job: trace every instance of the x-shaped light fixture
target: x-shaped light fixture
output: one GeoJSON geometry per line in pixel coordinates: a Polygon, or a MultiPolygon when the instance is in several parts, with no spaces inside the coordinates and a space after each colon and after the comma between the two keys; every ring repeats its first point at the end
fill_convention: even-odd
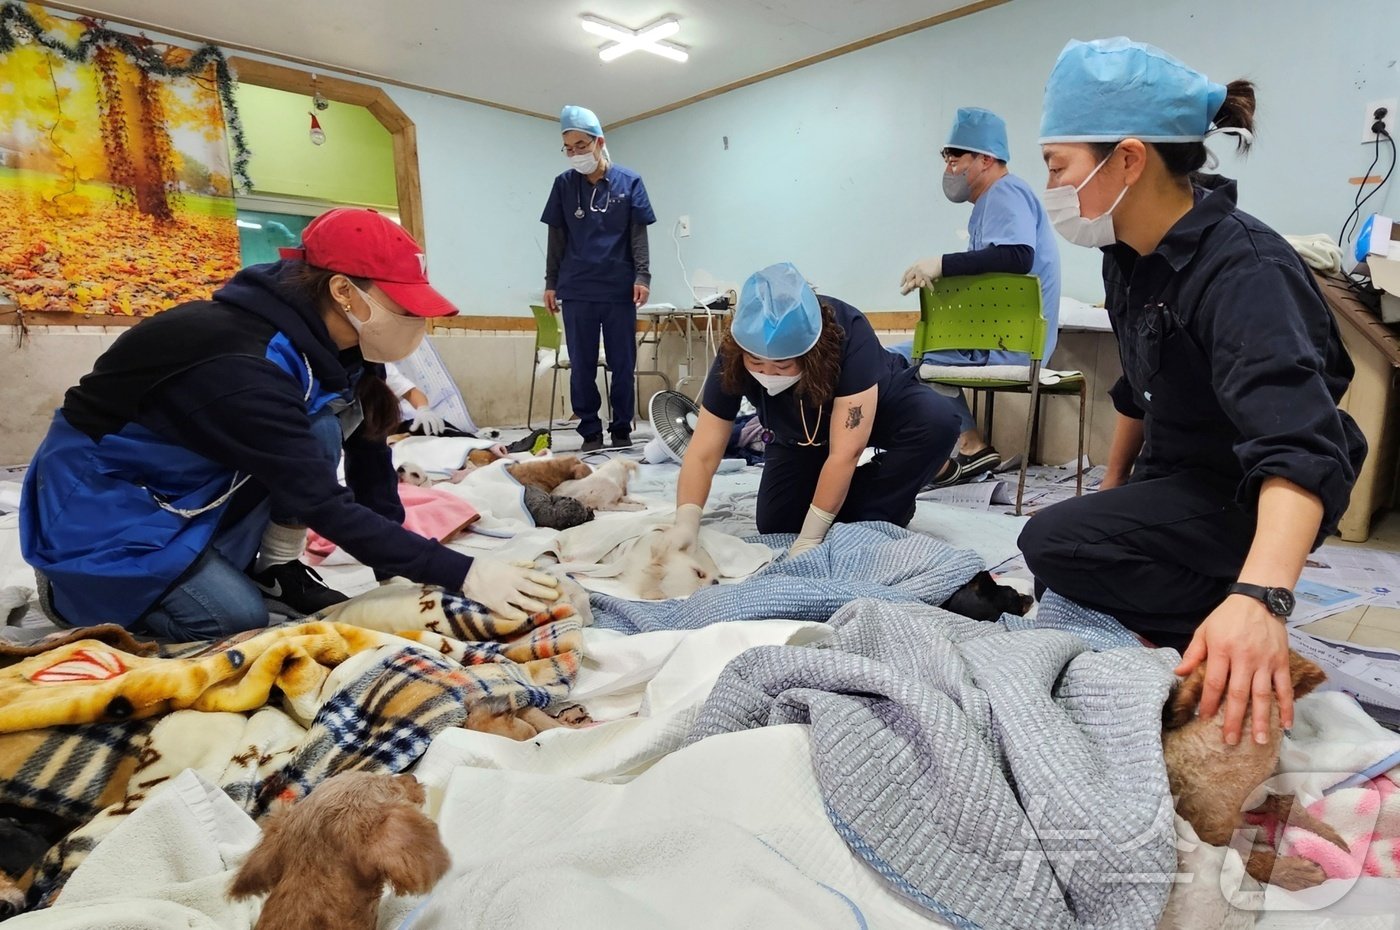
{"type": "Polygon", "coordinates": [[[612,41],[598,50],[601,61],[609,62],[634,51],[641,50],[678,62],[685,62],[688,58],[688,51],[681,46],[663,40],[676,34],[681,26],[675,17],[667,17],[639,30],[632,30],[606,21],[592,15],[582,15],[582,28],[589,33],[612,41]]]}

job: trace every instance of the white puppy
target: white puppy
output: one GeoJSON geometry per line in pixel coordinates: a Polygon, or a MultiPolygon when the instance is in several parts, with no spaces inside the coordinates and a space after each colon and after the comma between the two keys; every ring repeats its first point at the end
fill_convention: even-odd
{"type": "Polygon", "coordinates": [[[618,457],[609,460],[586,477],[564,481],[555,488],[554,494],[574,498],[595,511],[638,511],[646,509],[646,504],[627,497],[627,488],[631,475],[638,469],[638,463],[629,459],[618,457]]]}
{"type": "Polygon", "coordinates": [[[625,558],[619,579],[628,583],[642,600],[662,600],[687,597],[704,587],[720,583],[718,566],[703,547],[698,545],[691,550],[677,551],[672,548],[659,527],[637,541],[625,558]]]}
{"type": "Polygon", "coordinates": [[[433,481],[421,467],[411,462],[405,462],[396,469],[400,483],[423,487],[432,487],[433,481]]]}

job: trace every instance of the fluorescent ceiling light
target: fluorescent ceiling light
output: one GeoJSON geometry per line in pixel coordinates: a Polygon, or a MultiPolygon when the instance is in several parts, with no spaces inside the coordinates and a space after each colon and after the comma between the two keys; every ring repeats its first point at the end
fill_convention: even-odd
{"type": "Polygon", "coordinates": [[[608,44],[599,49],[599,56],[602,61],[609,62],[635,51],[640,50],[679,62],[685,62],[688,58],[688,51],[683,47],[664,40],[678,33],[680,28],[679,20],[670,16],[640,30],[631,30],[590,15],[585,15],[581,17],[582,28],[588,33],[610,40],[608,44]]]}

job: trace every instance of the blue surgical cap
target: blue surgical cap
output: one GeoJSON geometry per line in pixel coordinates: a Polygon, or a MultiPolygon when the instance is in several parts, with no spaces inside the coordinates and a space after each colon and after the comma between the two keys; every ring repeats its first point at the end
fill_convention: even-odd
{"type": "Polygon", "coordinates": [[[731,331],[736,342],[747,353],[766,360],[785,360],[803,355],[815,345],[821,333],[822,317],[817,297],[805,279],[791,263],[778,263],[756,272],[743,285],[738,305],[732,320],[731,331]]]}
{"type": "Polygon", "coordinates": [[[1005,122],[993,112],[982,108],[958,108],[947,142],[947,147],[988,155],[1002,161],[1010,161],[1005,122]]]}
{"type": "Polygon", "coordinates": [[[560,120],[561,133],[575,130],[597,138],[603,135],[602,127],[597,117],[591,110],[575,105],[567,105],[562,108],[560,120]]]}
{"type": "Polygon", "coordinates": [[[1115,142],[1131,137],[1150,142],[1190,142],[1203,140],[1226,95],[1226,89],[1156,47],[1120,37],[1086,42],[1071,40],[1061,52],[1047,82],[1039,142],[1115,142]]]}

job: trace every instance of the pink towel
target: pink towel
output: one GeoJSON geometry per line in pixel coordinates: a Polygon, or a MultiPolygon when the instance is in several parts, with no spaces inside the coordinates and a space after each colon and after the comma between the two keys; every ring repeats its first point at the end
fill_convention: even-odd
{"type": "MultiPolygon", "coordinates": [[[[404,527],[414,533],[432,539],[447,542],[466,529],[481,516],[476,509],[459,497],[446,491],[400,483],[398,487],[400,497],[405,509],[404,527]]],[[[308,560],[313,564],[320,564],[335,551],[337,545],[313,531],[309,531],[307,548],[308,560]]]]}
{"type": "MultiPolygon", "coordinates": [[[[1281,854],[1299,856],[1319,863],[1329,879],[1352,879],[1362,876],[1400,878],[1400,791],[1394,779],[1397,769],[1355,787],[1339,790],[1308,806],[1308,812],[1335,830],[1350,847],[1349,853],[1307,829],[1288,825],[1276,847],[1281,854]]],[[[1278,824],[1272,821],[1263,825],[1271,841],[1275,840],[1278,824]]]]}

